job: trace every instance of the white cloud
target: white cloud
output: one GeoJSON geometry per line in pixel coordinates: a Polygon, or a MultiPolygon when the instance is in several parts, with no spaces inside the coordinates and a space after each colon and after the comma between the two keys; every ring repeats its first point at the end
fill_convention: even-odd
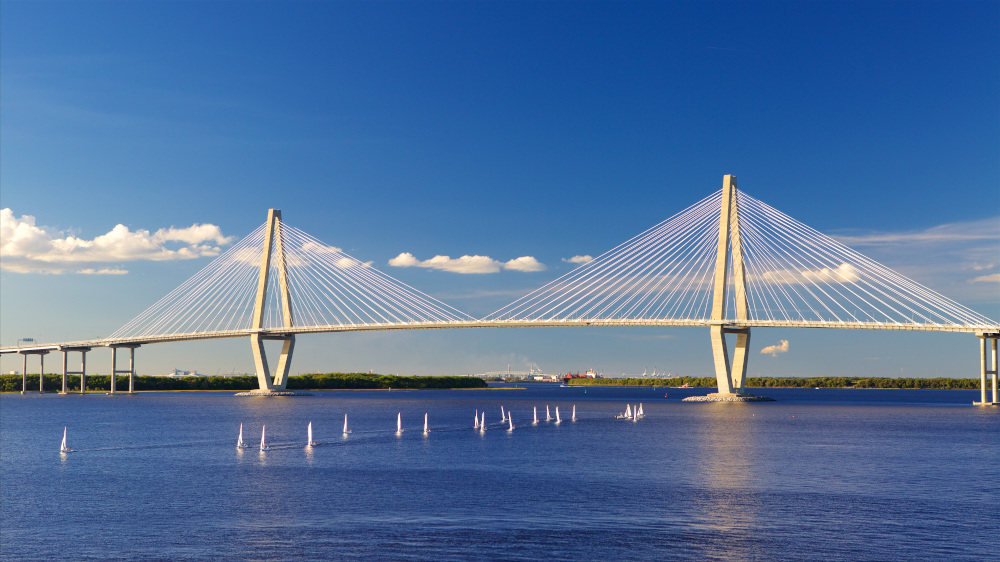
{"type": "Polygon", "coordinates": [[[180,229],[172,227],[151,233],[145,230],[132,231],[121,223],[107,233],[90,240],[37,226],[33,216],[23,215],[17,219],[10,208],[0,209],[0,269],[23,273],[47,273],[122,274],[128,271],[118,267],[93,267],[94,264],[142,260],[161,261],[217,256],[220,252],[220,247],[233,241],[233,237],[225,237],[217,226],[209,224],[197,225],[180,229]],[[168,243],[183,244],[178,248],[167,247],[168,243]]]}
{"type": "Polygon", "coordinates": [[[948,243],[978,241],[995,241],[1000,240],[1000,216],[980,220],[945,224],[918,231],[896,232],[875,232],[853,235],[849,234],[835,235],[836,239],[849,247],[892,245],[903,245],[937,243],[948,243]]]}
{"type": "Polygon", "coordinates": [[[479,274],[496,273],[503,269],[528,272],[545,270],[545,266],[530,256],[523,256],[503,263],[487,256],[473,255],[474,256],[465,255],[458,258],[453,258],[443,255],[437,255],[432,258],[421,261],[409,252],[405,252],[389,260],[389,265],[396,267],[420,267],[464,274],[479,274]]]}
{"type": "Polygon", "coordinates": [[[853,283],[860,279],[856,268],[850,264],[844,263],[834,268],[822,268],[814,270],[794,270],[790,269],[769,271],[760,275],[759,279],[765,282],[775,284],[800,284],[820,282],[829,283],[853,283]]]}
{"type": "Polygon", "coordinates": [[[76,271],[75,273],[82,274],[107,275],[121,275],[128,274],[128,271],[120,268],[114,267],[116,268],[100,268],[102,269],[87,268],[76,271]]]}
{"type": "Polygon", "coordinates": [[[767,346],[761,350],[761,354],[769,354],[773,357],[780,353],[784,353],[788,352],[789,348],[789,340],[779,340],[779,344],[775,345],[767,346]]]}
{"type": "Polygon", "coordinates": [[[971,279],[970,282],[977,283],[981,282],[994,283],[1000,283],[1000,273],[996,273],[994,274],[984,275],[971,279]]]}
{"type": "Polygon", "coordinates": [[[594,259],[591,255],[577,255],[570,258],[563,258],[562,261],[570,263],[579,264],[584,264],[589,262],[594,259]]]}
{"type": "Polygon", "coordinates": [[[546,266],[533,257],[529,256],[523,256],[518,258],[510,260],[503,265],[503,269],[526,272],[534,272],[546,270],[546,266]]]}

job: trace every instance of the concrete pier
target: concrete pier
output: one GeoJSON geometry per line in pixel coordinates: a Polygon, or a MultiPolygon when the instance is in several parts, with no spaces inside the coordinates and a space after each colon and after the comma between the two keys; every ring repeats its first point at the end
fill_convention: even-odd
{"type": "Polygon", "coordinates": [[[28,355],[38,355],[40,360],[39,383],[39,394],[44,393],[44,356],[48,354],[49,350],[32,349],[28,350],[21,350],[17,352],[22,355],[22,387],[21,394],[25,394],[27,389],[27,359],[28,355]]]}
{"type": "Polygon", "coordinates": [[[1000,405],[998,401],[998,338],[1000,338],[1000,334],[985,333],[981,333],[976,335],[980,341],[980,372],[981,392],[980,401],[974,403],[975,405],[988,406],[996,406],[1000,405]],[[992,393],[989,400],[987,393],[987,381],[988,375],[992,383],[992,393]]]}
{"type": "Polygon", "coordinates": [[[80,393],[85,395],[86,385],[86,353],[93,349],[90,347],[78,347],[60,346],[58,350],[63,352],[62,389],[60,393],[64,395],[68,393],[67,375],[75,374],[80,376],[80,393]],[[68,355],[72,352],[79,352],[81,355],[81,363],[79,371],[68,371],[68,355]]]}
{"type": "Polygon", "coordinates": [[[111,388],[109,394],[113,395],[116,394],[116,374],[128,374],[129,378],[129,387],[128,394],[134,394],[134,386],[135,362],[134,357],[136,348],[140,347],[140,344],[121,344],[109,346],[112,352],[111,365],[111,388]],[[129,351],[129,369],[117,369],[117,352],[119,348],[127,348],[129,351]]]}

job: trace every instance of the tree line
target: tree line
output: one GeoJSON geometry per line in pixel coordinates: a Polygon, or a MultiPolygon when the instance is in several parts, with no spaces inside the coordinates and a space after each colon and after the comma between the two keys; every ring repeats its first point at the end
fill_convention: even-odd
{"type": "MultiPolygon", "coordinates": [[[[487,387],[486,381],[475,377],[443,376],[404,376],[361,373],[316,373],[288,377],[287,388],[295,390],[375,389],[438,389],[483,388],[487,387]]],[[[135,376],[134,387],[135,391],[252,390],[259,388],[257,376],[214,377],[195,377],[135,376]]],[[[87,390],[108,392],[111,388],[111,377],[107,375],[87,375],[86,380],[87,390]]],[[[0,375],[0,392],[20,392],[22,388],[22,375],[0,375]]],[[[62,376],[57,374],[45,374],[44,379],[45,390],[49,392],[62,391],[62,376]]],[[[67,375],[68,392],[80,392],[80,375],[67,375]]],[[[117,376],[115,386],[116,392],[127,392],[129,387],[128,376],[117,376]]],[[[38,374],[27,376],[26,392],[38,392],[38,374]]]]}
{"type": "MultiPolygon", "coordinates": [[[[750,388],[863,388],[871,389],[878,388],[893,389],[897,388],[918,389],[951,389],[974,390],[979,389],[980,380],[971,378],[902,378],[880,377],[805,377],[801,378],[769,377],[747,377],[744,386],[750,388]]],[[[668,379],[632,378],[570,379],[569,385],[592,386],[631,386],[678,387],[686,384],[691,387],[715,387],[717,383],[716,377],[679,377],[668,379]]]]}

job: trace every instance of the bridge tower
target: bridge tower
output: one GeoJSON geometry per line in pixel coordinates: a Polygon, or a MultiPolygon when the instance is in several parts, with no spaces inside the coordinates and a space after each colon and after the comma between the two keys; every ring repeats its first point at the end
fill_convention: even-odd
{"type": "Polygon", "coordinates": [[[251,342],[259,385],[261,392],[285,391],[295,342],[295,334],[275,332],[264,329],[264,315],[267,302],[267,293],[271,275],[271,261],[273,252],[278,277],[277,281],[281,304],[283,328],[293,327],[293,318],[285,258],[281,211],[277,209],[269,209],[261,260],[252,326],[251,342]],[[283,342],[282,348],[273,378],[268,363],[263,343],[268,340],[278,340],[283,342]]]}
{"type": "Polygon", "coordinates": [[[721,206],[719,235],[710,326],[715,369],[718,383],[718,394],[722,397],[741,393],[746,373],[751,328],[734,326],[726,317],[727,294],[729,287],[728,267],[731,259],[733,271],[732,280],[735,308],[735,321],[747,321],[747,297],[737,195],[737,181],[735,175],[725,175],[721,197],[721,206]],[[736,334],[736,343],[731,363],[726,338],[727,334],[736,334]]]}

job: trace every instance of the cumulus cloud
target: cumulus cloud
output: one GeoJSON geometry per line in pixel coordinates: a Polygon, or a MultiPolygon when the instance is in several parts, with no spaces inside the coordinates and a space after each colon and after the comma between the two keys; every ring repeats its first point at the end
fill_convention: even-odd
{"type": "Polygon", "coordinates": [[[768,271],[758,277],[765,282],[775,284],[799,284],[820,282],[829,283],[851,283],[859,281],[859,275],[857,270],[852,264],[844,263],[834,268],[822,268],[814,270],[793,270],[789,269],[768,271]]]}
{"type": "Polygon", "coordinates": [[[591,255],[577,255],[570,258],[563,258],[562,261],[570,263],[579,264],[584,264],[589,262],[594,259],[591,255]]]}
{"type": "Polygon", "coordinates": [[[524,256],[508,261],[503,265],[504,269],[526,272],[534,272],[546,270],[546,266],[533,257],[529,256],[524,256]]]}
{"type": "Polygon", "coordinates": [[[409,252],[405,252],[389,260],[389,265],[396,267],[419,267],[465,274],[479,274],[496,273],[503,269],[527,272],[544,270],[545,266],[533,257],[529,256],[524,256],[510,260],[504,263],[487,256],[473,255],[474,256],[465,255],[458,258],[453,258],[443,255],[437,255],[432,258],[421,261],[409,252]]]}
{"type": "Polygon", "coordinates": [[[784,353],[788,352],[789,348],[789,340],[779,340],[779,344],[775,345],[768,346],[762,349],[760,354],[769,354],[773,357],[780,353],[784,353]]]}
{"type": "Polygon", "coordinates": [[[1000,283],[1000,273],[995,273],[976,277],[970,280],[970,282],[977,283],[985,282],[988,283],[1000,283]]]}
{"type": "Polygon", "coordinates": [[[157,230],[154,234],[142,229],[133,231],[120,223],[107,233],[89,240],[59,231],[37,226],[35,217],[29,215],[15,216],[10,208],[0,209],[0,269],[22,273],[48,273],[123,274],[128,272],[120,267],[99,267],[103,263],[145,260],[163,261],[215,256],[220,253],[221,247],[232,242],[234,237],[225,237],[218,226],[208,224],[196,224],[186,228],[173,227],[157,230]]]}

